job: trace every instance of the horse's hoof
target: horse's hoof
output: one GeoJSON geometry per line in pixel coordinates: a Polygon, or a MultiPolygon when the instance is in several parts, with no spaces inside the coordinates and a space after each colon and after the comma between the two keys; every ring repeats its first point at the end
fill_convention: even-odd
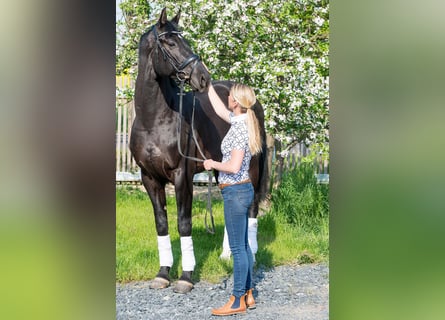
{"type": "Polygon", "coordinates": [[[190,292],[193,288],[194,287],[193,284],[187,281],[182,280],[178,280],[173,290],[175,293],[179,293],[184,294],[190,292]]]}
{"type": "Polygon", "coordinates": [[[157,277],[151,282],[149,287],[152,289],[162,289],[167,288],[170,284],[170,282],[169,281],[165,279],[160,277],[157,277]]]}

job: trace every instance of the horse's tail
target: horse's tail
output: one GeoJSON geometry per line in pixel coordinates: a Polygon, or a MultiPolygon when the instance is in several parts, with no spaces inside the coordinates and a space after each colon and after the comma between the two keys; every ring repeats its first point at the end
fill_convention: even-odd
{"type": "Polygon", "coordinates": [[[271,175],[269,163],[269,153],[272,151],[268,149],[267,140],[267,136],[265,132],[264,128],[261,129],[263,130],[262,137],[262,152],[260,153],[259,170],[259,187],[258,191],[259,195],[259,201],[261,202],[269,197],[270,187],[270,175],[271,175]]]}

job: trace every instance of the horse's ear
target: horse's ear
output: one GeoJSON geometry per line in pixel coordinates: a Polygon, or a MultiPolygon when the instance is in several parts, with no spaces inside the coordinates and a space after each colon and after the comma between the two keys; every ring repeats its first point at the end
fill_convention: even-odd
{"type": "Polygon", "coordinates": [[[166,14],[167,9],[165,6],[162,11],[158,22],[161,27],[165,25],[166,24],[168,20],[167,19],[167,12],[166,14]]]}
{"type": "Polygon", "coordinates": [[[181,12],[180,8],[179,10],[175,17],[173,18],[172,18],[171,22],[177,24],[175,25],[179,25],[179,21],[181,12]]]}

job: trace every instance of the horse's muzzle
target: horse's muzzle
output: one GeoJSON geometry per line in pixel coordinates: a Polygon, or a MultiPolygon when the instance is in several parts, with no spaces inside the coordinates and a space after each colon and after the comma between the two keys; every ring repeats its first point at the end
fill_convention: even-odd
{"type": "Polygon", "coordinates": [[[190,80],[190,84],[193,89],[200,92],[204,92],[207,88],[210,83],[211,79],[210,75],[208,71],[201,62],[198,62],[191,76],[190,80]]]}

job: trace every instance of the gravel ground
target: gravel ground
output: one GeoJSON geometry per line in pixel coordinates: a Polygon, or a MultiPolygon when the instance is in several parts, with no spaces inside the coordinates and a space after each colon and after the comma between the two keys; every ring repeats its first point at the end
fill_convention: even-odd
{"type": "Polygon", "coordinates": [[[228,301],[233,285],[233,277],[225,279],[218,284],[213,284],[202,282],[196,283],[194,289],[188,294],[174,294],[172,287],[160,290],[149,289],[149,281],[121,284],[116,284],[116,307],[117,319],[121,320],[144,319],[164,319],[187,320],[228,318],[232,319],[277,320],[322,320],[329,319],[329,270],[326,264],[311,264],[306,265],[281,266],[270,270],[266,270],[262,268],[256,268],[254,276],[254,295],[257,307],[246,314],[223,317],[216,317],[211,315],[211,309],[220,307],[228,301]]]}

